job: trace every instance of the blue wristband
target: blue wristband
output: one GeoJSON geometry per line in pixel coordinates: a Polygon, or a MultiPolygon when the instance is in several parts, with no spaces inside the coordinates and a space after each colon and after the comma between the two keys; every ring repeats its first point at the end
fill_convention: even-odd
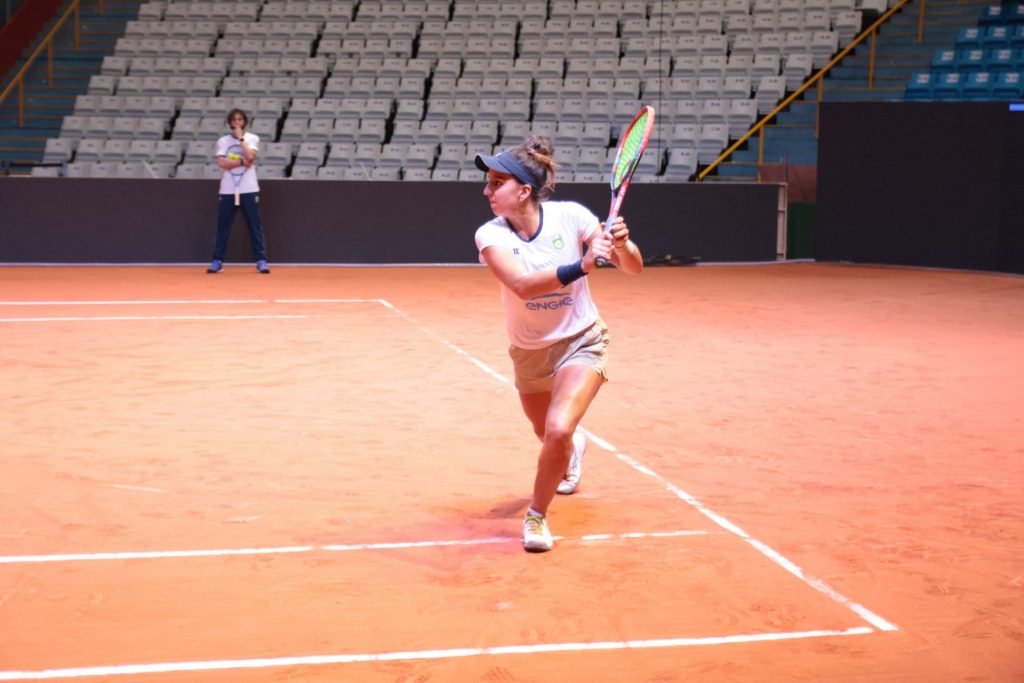
{"type": "Polygon", "coordinates": [[[579,260],[572,264],[559,266],[556,270],[556,274],[559,281],[564,286],[587,275],[583,270],[582,260],[579,260]]]}

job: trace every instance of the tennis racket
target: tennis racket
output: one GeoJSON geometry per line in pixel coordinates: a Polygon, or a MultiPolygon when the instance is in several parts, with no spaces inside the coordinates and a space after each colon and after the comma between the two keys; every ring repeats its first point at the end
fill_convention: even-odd
{"type": "MultiPolygon", "coordinates": [[[[234,206],[240,206],[240,193],[239,189],[242,178],[249,168],[243,162],[242,164],[229,170],[233,180],[235,189],[234,198],[234,206]]],[[[235,160],[244,161],[243,151],[241,145],[237,144],[233,144],[227,149],[226,157],[230,160],[235,160]]]]}
{"type": "MultiPolygon", "coordinates": [[[[646,148],[654,127],[655,111],[653,107],[644,106],[624,131],[620,138],[610,177],[611,197],[611,205],[605,228],[606,233],[610,233],[612,225],[617,217],[632,177],[646,148]]],[[[599,257],[598,262],[603,265],[607,260],[599,257]]]]}

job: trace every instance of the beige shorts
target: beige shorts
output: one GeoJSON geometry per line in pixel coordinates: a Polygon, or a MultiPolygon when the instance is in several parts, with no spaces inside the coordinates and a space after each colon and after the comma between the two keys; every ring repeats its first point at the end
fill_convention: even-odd
{"type": "Polygon", "coordinates": [[[604,381],[608,380],[606,369],[607,357],[607,348],[610,338],[607,326],[599,318],[592,326],[572,337],[567,338],[541,349],[524,349],[514,346],[509,346],[509,354],[513,362],[516,388],[520,393],[538,393],[551,391],[555,374],[563,368],[572,365],[582,365],[593,369],[600,374],[604,381]]]}

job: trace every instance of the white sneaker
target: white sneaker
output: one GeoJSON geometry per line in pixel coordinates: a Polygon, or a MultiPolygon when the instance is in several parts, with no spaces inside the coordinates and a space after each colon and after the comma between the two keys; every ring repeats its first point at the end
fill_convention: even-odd
{"type": "Polygon", "coordinates": [[[553,540],[547,524],[546,518],[538,514],[532,514],[528,511],[523,521],[523,545],[525,550],[531,552],[543,552],[551,550],[553,546],[553,540]]]}
{"type": "Polygon", "coordinates": [[[574,493],[577,489],[580,482],[582,471],[582,463],[586,448],[587,442],[585,434],[582,429],[577,428],[572,437],[573,450],[565,476],[560,482],[556,490],[558,494],[567,495],[574,493]]]}

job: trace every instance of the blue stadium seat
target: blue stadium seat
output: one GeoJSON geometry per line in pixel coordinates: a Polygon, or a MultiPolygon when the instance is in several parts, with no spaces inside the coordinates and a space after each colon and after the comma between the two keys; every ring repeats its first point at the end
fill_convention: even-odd
{"type": "Polygon", "coordinates": [[[941,73],[938,77],[934,87],[934,95],[936,99],[949,100],[957,100],[963,98],[963,90],[966,79],[965,75],[957,72],[941,73]]]}
{"type": "Polygon", "coordinates": [[[1013,31],[1011,27],[1006,25],[995,25],[987,28],[984,35],[982,43],[984,48],[989,49],[995,49],[1003,47],[1010,47],[1013,31]]]}
{"type": "Polygon", "coordinates": [[[1019,99],[1024,97],[1024,73],[1020,72],[1003,72],[998,75],[993,90],[993,97],[1000,100],[1007,99],[1019,99]]]}
{"type": "Polygon", "coordinates": [[[993,4],[985,6],[981,9],[979,14],[978,25],[986,27],[990,25],[1003,23],[1004,19],[1004,10],[1002,4],[993,4]]]}
{"type": "Polygon", "coordinates": [[[918,72],[911,75],[905,89],[904,99],[909,100],[925,101],[933,99],[933,84],[936,79],[934,75],[928,72],[918,72]]]}
{"type": "Polygon", "coordinates": [[[993,98],[993,89],[995,78],[988,72],[982,71],[978,71],[969,74],[963,89],[963,97],[970,100],[988,100],[993,98]]]}
{"type": "Polygon", "coordinates": [[[967,73],[980,71],[984,70],[987,62],[986,53],[983,49],[977,48],[964,50],[959,53],[955,63],[955,70],[962,73],[967,73]]]}
{"type": "Polygon", "coordinates": [[[1024,25],[1024,3],[1018,3],[1008,5],[1004,3],[1004,21],[1011,24],[1015,24],[1024,25]]]}
{"type": "Polygon", "coordinates": [[[957,51],[953,49],[941,49],[936,51],[931,62],[931,70],[935,73],[948,73],[954,71],[956,67],[957,57],[957,51]]]}
{"type": "Polygon", "coordinates": [[[957,37],[956,44],[956,49],[977,49],[982,47],[983,29],[976,27],[965,27],[960,29],[957,37]]]}
{"type": "Polygon", "coordinates": [[[1010,48],[1002,48],[989,51],[987,57],[985,70],[996,73],[1016,70],[1018,68],[1019,52],[1010,48]]]}

